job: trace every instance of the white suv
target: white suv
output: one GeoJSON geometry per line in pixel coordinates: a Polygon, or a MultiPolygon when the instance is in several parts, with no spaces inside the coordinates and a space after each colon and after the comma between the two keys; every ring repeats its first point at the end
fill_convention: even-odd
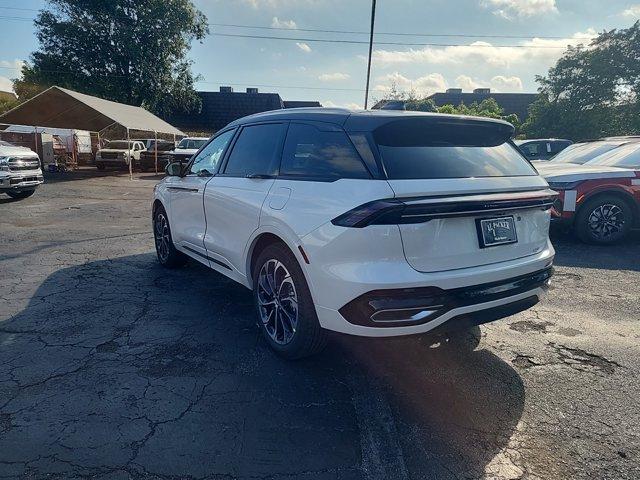
{"type": "Polygon", "coordinates": [[[514,128],[506,122],[468,117],[388,111],[352,112],[348,110],[319,108],[268,112],[238,119],[216,134],[184,167],[174,162],[166,168],[168,176],[156,186],[153,207],[154,234],[158,259],[165,267],[177,267],[190,257],[254,290],[258,324],[272,348],[288,358],[298,358],[318,352],[325,343],[328,330],[362,336],[393,336],[438,331],[447,333],[512,315],[537,303],[550,281],[554,251],[547,235],[554,193],[510,141],[514,128]]]}

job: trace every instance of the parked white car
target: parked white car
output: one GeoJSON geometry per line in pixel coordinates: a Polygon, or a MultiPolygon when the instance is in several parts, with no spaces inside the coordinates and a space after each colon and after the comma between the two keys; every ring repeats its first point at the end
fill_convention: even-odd
{"type": "Polygon", "coordinates": [[[506,122],[478,118],[379,110],[360,112],[338,109],[300,109],[260,113],[233,122],[211,139],[185,167],[175,163],[167,167],[168,176],[156,186],[152,211],[157,258],[165,267],[178,267],[191,257],[253,290],[259,326],[273,350],[291,359],[316,353],[324,346],[328,331],[374,337],[456,331],[514,314],[537,304],[550,280],[554,251],[547,234],[555,194],[510,141],[514,128],[506,122]]]}
{"type": "Polygon", "coordinates": [[[146,150],[145,144],[141,141],[114,140],[109,142],[107,146],[99,150],[96,154],[95,162],[96,166],[99,170],[103,170],[108,166],[121,168],[128,167],[129,163],[133,161],[133,167],[136,168],[139,166],[141,152],[146,150]]]}
{"type": "Polygon", "coordinates": [[[4,193],[13,198],[25,198],[34,194],[37,187],[44,182],[43,173],[41,169],[40,160],[37,154],[28,148],[16,146],[0,140],[0,193],[4,193]]]}
{"type": "Polygon", "coordinates": [[[175,162],[182,162],[187,163],[196,152],[208,141],[208,137],[186,137],[181,139],[175,149],[169,153],[171,160],[175,162]]]}

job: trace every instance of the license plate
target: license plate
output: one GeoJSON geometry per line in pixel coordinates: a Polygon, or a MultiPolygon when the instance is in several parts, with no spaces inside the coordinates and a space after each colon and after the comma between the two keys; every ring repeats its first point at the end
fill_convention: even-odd
{"type": "Polygon", "coordinates": [[[476,222],[478,233],[480,248],[516,243],[517,241],[517,236],[514,218],[512,215],[504,217],[485,219],[477,219],[476,222]]]}

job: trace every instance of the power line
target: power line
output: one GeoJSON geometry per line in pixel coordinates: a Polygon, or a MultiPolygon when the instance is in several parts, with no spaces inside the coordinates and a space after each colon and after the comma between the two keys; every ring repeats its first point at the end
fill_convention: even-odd
{"type": "MultiPolygon", "coordinates": [[[[263,84],[248,82],[236,82],[214,81],[200,80],[195,83],[237,86],[248,86],[268,88],[294,89],[328,91],[343,91],[362,92],[365,90],[360,88],[330,87],[320,87],[296,85],[285,85],[263,84]]],[[[76,74],[79,72],[71,70],[40,70],[43,72],[49,73],[76,74]]],[[[110,78],[127,78],[125,75],[119,75],[108,74],[96,76],[97,79],[110,78]]],[[[21,67],[16,67],[0,66],[0,69],[14,70],[19,71],[21,67]]]]}
{"type": "MultiPolygon", "coordinates": [[[[373,43],[377,45],[398,46],[422,46],[445,47],[502,48],[518,48],[541,49],[563,49],[567,48],[562,46],[538,45],[486,45],[482,44],[478,45],[439,43],[407,42],[376,42],[373,43]]],[[[211,35],[235,38],[242,38],[266,40],[274,40],[317,43],[357,44],[369,45],[368,41],[332,39],[323,39],[296,37],[265,36],[257,35],[222,33],[213,32],[211,35]]]]}
{"type": "MultiPolygon", "coordinates": [[[[509,39],[534,39],[532,38],[555,40],[568,38],[561,36],[536,36],[486,34],[451,34],[429,33],[390,32],[376,32],[376,35],[403,36],[416,37],[440,37],[463,38],[478,38],[509,39]]],[[[320,29],[292,27],[282,27],[264,26],[240,24],[218,23],[210,23],[209,25],[213,26],[237,28],[270,30],[285,31],[293,31],[323,33],[333,33],[352,34],[369,35],[368,31],[344,30],[320,29]]],[[[572,39],[577,39],[591,40],[592,37],[572,37],[572,39]]]]}
{"type": "MultiPolygon", "coordinates": [[[[568,37],[559,36],[529,35],[531,36],[519,35],[479,34],[455,34],[433,33],[403,32],[377,32],[376,35],[415,37],[448,38],[480,38],[503,39],[526,39],[561,40],[568,37]]],[[[368,31],[330,29],[293,27],[281,27],[254,25],[226,23],[209,23],[210,26],[235,28],[268,30],[277,31],[297,31],[302,32],[325,33],[351,34],[358,35],[369,35],[368,31]]],[[[41,10],[26,8],[0,6],[0,9],[6,9],[10,10],[39,12],[41,10]]],[[[33,18],[26,17],[0,16],[0,19],[22,20],[27,21],[33,21],[33,18]]],[[[573,40],[591,40],[592,37],[582,36],[584,37],[572,37],[573,40]]],[[[121,16],[125,19],[131,17],[121,16]]]]}

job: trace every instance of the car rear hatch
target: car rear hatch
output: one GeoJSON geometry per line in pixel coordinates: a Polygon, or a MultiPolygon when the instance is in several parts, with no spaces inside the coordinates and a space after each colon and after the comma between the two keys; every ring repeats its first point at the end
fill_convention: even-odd
{"type": "Polygon", "coordinates": [[[381,208],[372,223],[398,224],[406,258],[411,266],[420,272],[434,272],[493,264],[537,254],[547,247],[549,214],[555,194],[510,142],[513,127],[505,122],[467,118],[430,116],[395,120],[377,128],[372,135],[395,198],[370,209],[381,208]]]}

